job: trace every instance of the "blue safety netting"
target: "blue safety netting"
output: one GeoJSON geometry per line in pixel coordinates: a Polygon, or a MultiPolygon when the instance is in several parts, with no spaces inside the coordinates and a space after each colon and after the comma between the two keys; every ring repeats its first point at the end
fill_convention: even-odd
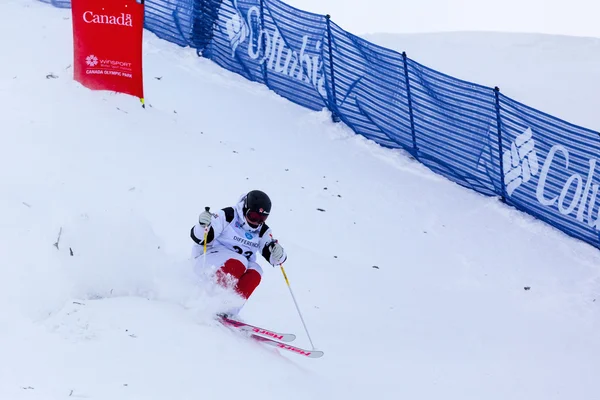
{"type": "Polygon", "coordinates": [[[157,35],[160,38],[181,46],[192,46],[199,45],[199,43],[194,43],[194,28],[198,32],[199,22],[195,25],[195,22],[201,20],[201,9],[195,0],[146,0],[145,5],[145,20],[144,24],[145,28],[157,35]]]}
{"type": "MultiPolygon", "coordinates": [[[[373,44],[345,31],[331,21],[331,57],[325,57],[325,70],[328,86],[336,100],[329,103],[335,105],[331,111],[356,132],[386,147],[412,150],[413,146],[406,82],[406,76],[402,56],[396,52],[373,44]]],[[[326,45],[324,51],[326,55],[330,51],[328,41],[325,39],[326,45]]]]}
{"type": "Polygon", "coordinates": [[[499,181],[500,173],[498,158],[498,130],[494,91],[489,88],[456,79],[426,67],[412,60],[407,60],[412,109],[414,120],[417,152],[419,160],[432,169],[460,184],[487,195],[501,194],[501,190],[499,181]]]}
{"type": "MultiPolygon", "coordinates": [[[[598,202],[600,183],[595,180],[596,158],[600,148],[599,133],[568,123],[510,99],[497,90],[454,78],[420,64],[402,54],[376,45],[343,30],[327,17],[296,9],[278,0],[146,0],[145,27],[159,37],[181,46],[192,46],[199,54],[250,80],[264,84],[283,97],[312,110],[329,109],[335,121],[342,121],[356,132],[385,147],[403,149],[434,171],[459,184],[489,196],[499,196],[509,204],[546,222],[568,234],[600,247],[598,202]]],[[[58,7],[70,7],[70,0],[40,0],[58,7]]]]}
{"type": "Polygon", "coordinates": [[[282,96],[301,105],[314,110],[319,110],[325,107],[327,95],[325,88],[323,73],[322,41],[326,27],[324,16],[299,11],[279,1],[261,0],[224,0],[221,6],[211,42],[203,52],[204,56],[211,59],[223,67],[240,74],[250,80],[262,83],[282,96]]]}
{"type": "Polygon", "coordinates": [[[598,190],[600,182],[596,177],[597,173],[596,158],[600,151],[600,138],[598,133],[566,122],[524,105],[500,94],[500,107],[502,130],[503,154],[503,166],[505,174],[506,199],[508,203],[562,230],[568,234],[598,246],[599,240],[598,208],[600,201],[598,190]]]}
{"type": "Polygon", "coordinates": [[[38,0],[40,1],[54,6],[60,8],[70,8],[71,6],[71,0],[38,0]]]}

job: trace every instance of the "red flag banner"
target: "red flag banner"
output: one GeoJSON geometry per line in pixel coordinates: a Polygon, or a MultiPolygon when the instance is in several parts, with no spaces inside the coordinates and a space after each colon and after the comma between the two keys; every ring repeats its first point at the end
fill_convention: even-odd
{"type": "Polygon", "coordinates": [[[142,47],[144,16],[144,9],[143,0],[72,0],[72,11],[74,43],[74,79],[86,87],[95,90],[108,90],[132,95],[138,97],[143,101],[142,47]]]}

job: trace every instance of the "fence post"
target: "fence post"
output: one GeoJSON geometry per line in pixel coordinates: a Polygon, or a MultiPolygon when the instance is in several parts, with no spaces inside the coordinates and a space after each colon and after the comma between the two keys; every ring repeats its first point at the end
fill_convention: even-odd
{"type": "Polygon", "coordinates": [[[261,36],[260,34],[261,40],[261,47],[262,57],[261,55],[262,62],[261,69],[263,73],[264,84],[268,87],[268,82],[266,61],[265,52],[266,45],[265,40],[265,36],[264,13],[264,0],[260,0],[260,12],[261,36]]]}
{"type": "Polygon", "coordinates": [[[332,87],[332,99],[333,103],[331,107],[332,117],[332,122],[340,122],[340,118],[337,114],[337,100],[335,84],[334,71],[333,59],[332,44],[332,40],[330,20],[330,15],[328,14],[324,17],[326,18],[328,38],[328,45],[330,65],[330,71],[332,87]]]}
{"type": "Polygon", "coordinates": [[[416,139],[416,132],[414,123],[414,119],[412,101],[409,76],[408,71],[407,55],[406,52],[402,52],[404,69],[405,78],[405,82],[407,90],[407,96],[409,109],[409,113],[411,128],[413,146],[414,156],[417,156],[418,149],[416,139]]]}
{"type": "Polygon", "coordinates": [[[200,57],[205,57],[204,52],[209,45],[213,37],[215,25],[218,19],[218,14],[223,0],[196,0],[193,4],[193,13],[192,37],[189,41],[184,34],[178,19],[178,15],[180,6],[177,6],[173,13],[173,17],[177,28],[181,36],[187,43],[191,47],[196,48],[196,54],[200,57]],[[196,4],[198,8],[196,10],[196,4]]]}
{"type": "MultiPolygon", "coordinates": [[[[203,21],[200,17],[204,14],[203,7],[204,2],[201,0],[193,3],[193,14],[192,35],[191,42],[190,46],[196,49],[196,53],[199,58],[203,56],[201,47],[204,47],[198,41],[204,36],[204,32],[203,21]]],[[[176,22],[177,27],[180,34],[182,34],[181,30],[177,23],[177,18],[174,12],[173,18],[176,22]]],[[[144,26],[146,23],[146,17],[144,20],[144,26]]]]}
{"type": "Polygon", "coordinates": [[[498,140],[499,160],[500,174],[501,198],[502,202],[506,202],[506,196],[504,178],[503,154],[502,133],[501,121],[500,106],[500,97],[499,99],[500,88],[496,86],[494,89],[495,99],[496,116],[497,122],[498,140]]]}

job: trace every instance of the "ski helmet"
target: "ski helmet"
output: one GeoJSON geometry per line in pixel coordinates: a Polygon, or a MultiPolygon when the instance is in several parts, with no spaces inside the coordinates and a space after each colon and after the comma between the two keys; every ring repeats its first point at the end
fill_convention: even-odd
{"type": "Polygon", "coordinates": [[[244,202],[243,211],[246,218],[250,226],[256,227],[265,222],[271,211],[271,201],[267,194],[259,190],[253,190],[248,193],[244,202]]]}

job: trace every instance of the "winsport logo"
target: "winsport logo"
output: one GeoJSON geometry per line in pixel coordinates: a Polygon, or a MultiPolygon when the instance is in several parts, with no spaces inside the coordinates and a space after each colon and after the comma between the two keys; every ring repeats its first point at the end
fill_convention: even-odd
{"type": "Polygon", "coordinates": [[[90,67],[95,67],[97,64],[98,66],[98,58],[94,55],[93,54],[86,57],[86,64],[90,67]]]}

